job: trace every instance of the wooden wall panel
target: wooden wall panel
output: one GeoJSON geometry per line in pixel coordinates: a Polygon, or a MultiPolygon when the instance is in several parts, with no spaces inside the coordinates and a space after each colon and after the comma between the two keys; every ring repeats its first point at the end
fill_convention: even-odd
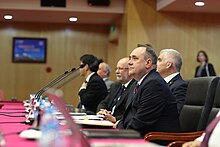
{"type": "Polygon", "coordinates": [[[189,79],[193,78],[195,68],[197,64],[196,59],[197,52],[200,50],[205,50],[208,54],[210,61],[214,66],[218,75],[220,74],[220,64],[217,59],[220,52],[218,39],[220,35],[220,25],[219,14],[211,14],[193,13],[157,12],[155,8],[157,3],[153,0],[142,0],[138,1],[132,0],[128,0],[127,3],[127,52],[131,52],[137,43],[150,43],[155,49],[157,53],[164,48],[174,48],[178,50],[183,56],[184,61],[181,73],[185,79],[189,79]]]}
{"type": "MultiPolygon", "coordinates": [[[[91,53],[107,61],[112,68],[112,74],[110,79],[115,80],[114,68],[118,60],[124,56],[128,56],[138,43],[151,43],[158,54],[162,48],[174,48],[181,52],[184,58],[184,62],[181,73],[185,79],[191,79],[194,75],[194,71],[197,64],[196,59],[196,55],[199,50],[205,50],[208,54],[211,62],[215,67],[217,74],[220,74],[220,64],[218,61],[218,56],[220,52],[219,46],[220,26],[219,14],[206,14],[184,13],[171,13],[157,12],[155,8],[155,0],[127,0],[126,7],[126,12],[122,19],[117,20],[115,23],[119,30],[119,34],[117,42],[109,42],[109,27],[98,25],[74,25],[56,24],[34,23],[0,23],[0,65],[1,69],[0,76],[0,88],[5,91],[6,98],[17,97],[21,100],[27,98],[30,93],[34,93],[53,79],[65,71],[70,69],[79,65],[79,58],[82,54],[91,53]],[[15,64],[11,62],[12,50],[12,36],[27,37],[44,37],[48,38],[48,59],[46,64],[15,64]],[[44,70],[48,67],[52,67],[52,72],[48,73],[44,70]]],[[[66,102],[76,105],[78,103],[77,92],[84,78],[77,78],[62,88],[66,102]]]]}
{"type": "MultiPolygon", "coordinates": [[[[90,53],[95,55],[100,58],[107,59],[108,35],[108,26],[90,25],[75,25],[55,24],[21,23],[8,24],[6,23],[0,23],[0,41],[1,39],[0,48],[0,65],[1,69],[0,76],[0,88],[4,90],[6,98],[16,97],[20,100],[27,99],[30,93],[34,93],[44,86],[48,84],[52,80],[66,71],[78,66],[80,63],[79,59],[81,55],[90,53]],[[43,37],[47,38],[47,63],[45,64],[12,63],[12,37],[43,37]],[[52,67],[52,72],[50,73],[46,72],[46,67],[52,67]]],[[[78,90],[81,84],[84,79],[80,77],[65,85],[62,89],[64,92],[64,97],[66,102],[74,105],[75,106],[78,102],[78,95],[77,97],[78,90]]]]}

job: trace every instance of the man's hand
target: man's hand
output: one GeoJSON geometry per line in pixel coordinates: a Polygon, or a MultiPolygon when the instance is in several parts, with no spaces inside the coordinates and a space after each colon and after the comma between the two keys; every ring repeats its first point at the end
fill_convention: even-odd
{"type": "Polygon", "coordinates": [[[105,119],[113,123],[116,123],[116,118],[110,114],[106,114],[105,117],[105,119]]]}
{"type": "Polygon", "coordinates": [[[106,120],[107,120],[113,123],[116,123],[116,119],[113,115],[112,117],[111,111],[109,111],[105,109],[100,109],[100,111],[96,114],[99,115],[104,115],[106,120]]]}
{"type": "Polygon", "coordinates": [[[81,87],[86,89],[87,85],[86,81],[85,83],[84,81],[81,86],[81,87]]]}
{"type": "Polygon", "coordinates": [[[113,128],[117,128],[117,126],[120,120],[118,120],[113,126],[113,128]]]}
{"type": "Polygon", "coordinates": [[[187,142],[182,145],[182,147],[200,147],[201,143],[202,142],[196,140],[194,141],[187,142]]]}
{"type": "Polygon", "coordinates": [[[100,111],[96,114],[99,115],[104,115],[104,116],[111,113],[112,112],[105,110],[107,109],[100,109],[100,111]]]}

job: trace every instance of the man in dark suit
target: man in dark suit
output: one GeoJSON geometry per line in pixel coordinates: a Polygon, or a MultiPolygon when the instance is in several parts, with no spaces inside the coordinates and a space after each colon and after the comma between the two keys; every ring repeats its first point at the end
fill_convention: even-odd
{"type": "Polygon", "coordinates": [[[167,84],[164,80],[156,70],[157,57],[154,51],[151,47],[142,45],[142,47],[138,47],[133,50],[130,55],[128,64],[129,66],[129,74],[133,76],[133,77],[137,82],[133,93],[130,94],[126,108],[121,120],[120,120],[116,128],[123,129],[133,129],[138,131],[143,137],[146,133],[154,131],[171,132],[179,132],[180,130],[176,101],[171,92],[167,84]]]}
{"type": "Polygon", "coordinates": [[[104,115],[106,119],[114,123],[118,120],[120,120],[123,113],[125,109],[125,105],[127,100],[128,94],[131,89],[130,89],[132,84],[134,83],[134,79],[133,81],[132,78],[129,74],[128,65],[128,58],[123,58],[118,61],[115,73],[116,73],[116,77],[118,82],[113,83],[110,88],[110,92],[106,98],[99,104],[97,109],[98,111],[98,113],[96,114],[104,115]]]}
{"type": "Polygon", "coordinates": [[[98,59],[94,56],[89,54],[85,54],[87,55],[83,55],[80,59],[81,63],[82,64],[86,65],[82,68],[80,68],[80,76],[84,77],[86,81],[83,83],[80,89],[78,94],[80,98],[80,103],[85,107],[87,115],[88,114],[96,114],[97,107],[100,102],[106,97],[108,93],[107,88],[104,82],[100,76],[96,73],[98,69],[99,63],[98,59]]]}
{"type": "Polygon", "coordinates": [[[170,88],[172,93],[176,99],[177,103],[178,114],[179,113],[180,113],[184,104],[185,100],[188,83],[189,82],[184,81],[181,76],[180,73],[181,68],[182,64],[182,58],[181,54],[177,51],[173,49],[164,49],[160,51],[160,54],[157,61],[157,70],[164,79],[168,84],[170,88]]]}

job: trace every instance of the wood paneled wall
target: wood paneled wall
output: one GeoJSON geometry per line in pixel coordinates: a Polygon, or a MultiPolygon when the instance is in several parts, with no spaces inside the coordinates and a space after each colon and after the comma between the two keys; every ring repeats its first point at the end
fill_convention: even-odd
{"type": "MultiPolygon", "coordinates": [[[[80,63],[79,58],[84,54],[93,54],[100,58],[107,59],[108,38],[109,26],[91,25],[68,25],[62,24],[20,23],[0,23],[0,41],[1,39],[0,48],[0,65],[1,69],[0,76],[0,87],[5,93],[6,98],[16,97],[20,100],[27,99],[30,93],[34,93],[54,79],[66,71],[71,69],[74,67],[78,67],[80,63]],[[47,64],[16,63],[12,63],[12,37],[40,37],[47,38],[47,64]],[[52,72],[49,73],[45,71],[47,67],[52,67],[52,72]]],[[[78,102],[78,95],[77,97],[78,90],[84,80],[82,77],[78,77],[67,84],[62,88],[66,102],[74,105],[75,106],[78,102]]]]}
{"type": "MultiPolygon", "coordinates": [[[[156,49],[157,55],[162,48],[176,48],[183,56],[184,61],[181,73],[184,79],[189,79],[193,78],[195,68],[197,64],[196,59],[196,55],[199,50],[205,50],[208,54],[210,61],[214,66],[217,74],[220,74],[220,62],[218,62],[218,56],[220,53],[219,44],[220,32],[220,25],[219,14],[206,14],[184,13],[178,13],[172,12],[168,13],[156,11],[156,4],[155,0],[127,0],[126,7],[126,11],[122,19],[115,21],[118,28],[118,39],[114,42],[109,42],[109,27],[98,25],[76,25],[56,24],[34,23],[0,23],[0,65],[1,69],[0,76],[0,89],[4,90],[6,98],[17,97],[19,100],[26,99],[30,93],[34,93],[63,72],[79,65],[79,57],[86,53],[91,53],[107,61],[112,68],[112,74],[110,79],[115,80],[114,68],[118,60],[124,56],[128,56],[138,43],[149,43],[156,49]],[[48,39],[48,55],[46,64],[26,64],[20,63],[18,64],[12,63],[12,37],[44,37],[48,39]],[[53,72],[49,73],[46,72],[46,67],[51,67],[53,72]]],[[[64,97],[67,102],[76,106],[78,99],[77,95],[79,87],[84,79],[79,77],[66,85],[61,89],[64,91],[64,97]]]]}
{"type": "Polygon", "coordinates": [[[138,43],[150,43],[155,49],[157,53],[164,48],[175,48],[182,54],[184,61],[181,73],[185,79],[190,79],[194,77],[195,68],[197,64],[196,59],[197,52],[200,50],[205,50],[209,57],[210,61],[214,66],[217,74],[220,74],[220,62],[218,61],[218,57],[220,53],[220,43],[218,38],[220,37],[220,25],[219,14],[187,13],[178,13],[172,12],[168,13],[156,11],[156,4],[155,0],[127,0],[127,9],[126,13],[127,21],[127,49],[128,55],[138,43]]]}

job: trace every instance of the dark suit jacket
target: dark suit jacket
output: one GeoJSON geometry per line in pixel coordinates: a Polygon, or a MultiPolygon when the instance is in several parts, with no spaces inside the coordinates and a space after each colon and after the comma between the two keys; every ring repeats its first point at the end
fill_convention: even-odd
{"type": "Polygon", "coordinates": [[[111,86],[114,82],[108,79],[105,79],[104,81],[106,85],[108,91],[109,93],[110,89],[111,86]]]}
{"type": "MultiPolygon", "coordinates": [[[[109,111],[111,111],[111,107],[110,109],[112,102],[113,104],[113,101],[117,95],[117,94],[119,91],[122,85],[121,83],[117,82],[115,83],[113,83],[110,88],[110,92],[106,98],[98,105],[97,112],[101,109],[105,109],[109,111]]],[[[131,90],[131,85],[133,84],[135,80],[132,80],[128,85],[127,87],[121,96],[119,101],[116,104],[115,110],[114,111],[113,116],[117,118],[115,119],[117,120],[121,119],[122,115],[123,114],[125,110],[125,106],[129,92],[133,90],[131,90]]]]}
{"type": "Polygon", "coordinates": [[[156,70],[151,70],[153,71],[149,72],[142,82],[138,89],[137,94],[130,94],[128,100],[130,100],[124,114],[123,114],[122,118],[119,122],[117,128],[122,129],[133,129],[138,131],[143,137],[147,133],[152,131],[171,132],[179,132],[180,130],[176,101],[171,92],[168,85],[156,70]]]}
{"type": "Polygon", "coordinates": [[[86,112],[89,114],[96,114],[97,107],[100,102],[106,97],[108,93],[107,88],[102,78],[96,73],[90,77],[90,78],[87,84],[87,88],[85,89],[81,89],[78,94],[79,94],[80,98],[81,104],[85,106],[86,112]]]}
{"type": "Polygon", "coordinates": [[[202,70],[201,75],[199,76],[197,74],[198,70],[200,66],[197,66],[196,68],[195,75],[193,76],[197,77],[202,77],[207,76],[206,66],[207,64],[208,68],[209,76],[216,76],[216,75],[213,65],[209,63],[206,63],[206,64],[202,70]]]}
{"type": "Polygon", "coordinates": [[[177,103],[177,108],[179,115],[185,102],[186,93],[188,84],[188,82],[184,81],[179,73],[178,75],[177,75],[172,79],[170,80],[168,84],[173,95],[176,99],[177,103]]]}

